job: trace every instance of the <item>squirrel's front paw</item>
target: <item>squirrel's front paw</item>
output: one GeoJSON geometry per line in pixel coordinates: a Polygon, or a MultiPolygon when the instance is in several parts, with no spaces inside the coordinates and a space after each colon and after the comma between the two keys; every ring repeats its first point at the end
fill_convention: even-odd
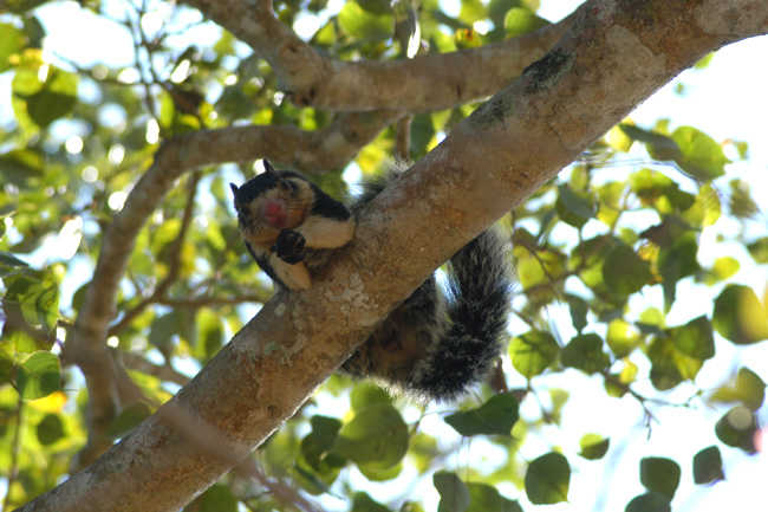
{"type": "Polygon", "coordinates": [[[289,264],[295,264],[300,262],[304,259],[305,253],[305,247],[306,241],[304,236],[300,233],[294,230],[284,229],[279,234],[273,249],[279,258],[289,264]]]}

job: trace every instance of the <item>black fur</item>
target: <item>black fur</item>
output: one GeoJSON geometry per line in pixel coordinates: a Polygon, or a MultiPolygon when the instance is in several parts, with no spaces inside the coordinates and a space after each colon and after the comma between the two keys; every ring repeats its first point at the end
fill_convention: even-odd
{"type": "MultiPolygon", "coordinates": [[[[343,365],[343,369],[354,376],[377,375],[412,393],[436,400],[453,400],[466,391],[468,387],[482,380],[501,351],[510,305],[512,287],[502,239],[495,229],[491,228],[483,232],[453,256],[448,267],[448,287],[447,294],[437,285],[433,274],[380,325],[363,346],[343,365]],[[408,343],[417,343],[423,346],[423,356],[405,368],[387,369],[376,368],[375,349],[402,350],[406,338],[408,343]]],[[[365,184],[364,190],[352,210],[357,211],[379,193],[393,178],[394,174],[365,184]]]]}

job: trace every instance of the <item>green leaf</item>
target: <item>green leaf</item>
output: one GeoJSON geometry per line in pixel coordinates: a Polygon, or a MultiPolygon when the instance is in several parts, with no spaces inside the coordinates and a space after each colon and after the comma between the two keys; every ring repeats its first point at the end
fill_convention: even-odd
{"type": "Polygon", "coordinates": [[[504,21],[504,28],[508,37],[517,37],[537,30],[550,24],[548,21],[538,16],[529,9],[522,7],[514,7],[507,12],[504,21]]]}
{"type": "Polygon", "coordinates": [[[627,506],[624,512],[671,512],[670,500],[666,495],[654,492],[649,492],[638,496],[631,500],[627,506]]]}
{"type": "Polygon", "coordinates": [[[303,457],[310,467],[316,471],[322,473],[327,472],[330,468],[327,462],[329,462],[331,467],[339,467],[344,463],[337,458],[326,461],[326,457],[336,441],[338,433],[342,426],[342,422],[337,419],[319,415],[315,415],[309,420],[313,430],[301,441],[300,450],[303,457]]]}
{"type": "Polygon", "coordinates": [[[739,261],[731,257],[721,257],[716,260],[712,268],[706,271],[702,279],[704,283],[711,286],[712,285],[725,280],[731,277],[739,271],[740,267],[739,261]]]}
{"type": "Polygon", "coordinates": [[[214,484],[199,497],[194,501],[184,508],[184,512],[238,512],[238,502],[227,485],[221,484],[214,484]]]}
{"type": "Polygon", "coordinates": [[[597,460],[603,457],[607,452],[610,444],[610,440],[599,435],[590,433],[583,436],[580,441],[580,449],[581,447],[580,455],[589,460],[597,460]]]}
{"type": "Polygon", "coordinates": [[[687,174],[702,182],[708,182],[724,174],[724,165],[730,162],[725,156],[721,146],[709,136],[697,129],[689,126],[684,126],[675,130],[672,136],[683,154],[675,161],[687,174]]]}
{"type": "Polygon", "coordinates": [[[4,251],[0,251],[0,278],[4,277],[15,271],[20,268],[28,268],[28,264],[21,260],[17,258],[12,254],[4,251]]]}
{"type": "Polygon", "coordinates": [[[754,260],[759,264],[764,264],[768,263],[768,237],[763,237],[750,244],[747,244],[747,248],[754,260]]]}
{"type": "Polygon", "coordinates": [[[389,512],[388,508],[372,499],[366,492],[358,492],[354,494],[352,503],[351,512],[389,512]]]}
{"type": "Polygon", "coordinates": [[[728,285],[715,300],[712,324],[718,333],[735,344],[740,345],[752,344],[763,340],[768,339],[768,309],[763,305],[750,287],[742,285],[728,285]]]}
{"type": "Polygon", "coordinates": [[[40,127],[46,127],[55,120],[65,116],[72,111],[77,101],[77,93],[78,75],[61,70],[52,68],[41,89],[30,95],[21,95],[22,99],[26,101],[26,110],[31,119],[40,127]]]}
{"type": "Polygon", "coordinates": [[[466,512],[523,512],[517,501],[508,499],[503,496],[493,487],[485,484],[475,483],[467,483],[466,486],[469,490],[470,502],[466,512]]]}
{"type": "Polygon", "coordinates": [[[580,333],[587,324],[587,314],[589,310],[589,305],[583,298],[570,294],[566,294],[565,298],[569,306],[569,308],[573,326],[580,333]]]}
{"type": "Polygon", "coordinates": [[[729,446],[739,448],[746,452],[751,454],[756,452],[755,441],[755,435],[757,431],[757,423],[753,412],[745,406],[736,406],[723,416],[715,425],[715,432],[718,438],[724,443],[729,446]]]}
{"type": "Polygon", "coordinates": [[[632,325],[621,319],[614,319],[609,324],[606,339],[608,346],[617,358],[622,358],[628,355],[640,344],[641,340],[640,334],[632,325]]]}
{"type": "Polygon", "coordinates": [[[433,482],[441,497],[437,512],[464,512],[468,509],[470,501],[470,495],[467,486],[453,473],[442,471],[433,474],[433,482]]]}
{"type": "Polygon", "coordinates": [[[698,242],[696,234],[692,231],[688,231],[675,240],[669,248],[662,248],[659,253],[658,264],[659,271],[663,279],[663,287],[665,302],[665,308],[668,312],[675,299],[677,282],[681,279],[697,272],[700,268],[697,260],[698,242]]]}
{"type": "Polygon", "coordinates": [[[385,40],[392,36],[394,28],[394,18],[393,14],[388,12],[380,14],[370,12],[363,9],[359,4],[354,1],[348,1],[342,8],[338,15],[339,24],[343,31],[353,38],[371,41],[385,40]]]}
{"type": "Polygon", "coordinates": [[[669,497],[670,501],[679,485],[681,472],[680,467],[676,462],[668,458],[652,457],[648,457],[641,460],[640,469],[640,478],[643,485],[650,491],[659,493],[669,497]]]}
{"type": "Polygon", "coordinates": [[[751,410],[756,411],[761,407],[765,397],[765,384],[759,376],[747,368],[740,368],[736,377],[735,382],[732,386],[724,386],[716,390],[711,397],[712,401],[725,403],[734,402],[739,402],[751,410]]]}
{"type": "Polygon", "coordinates": [[[10,61],[11,56],[18,53],[23,49],[26,39],[23,33],[13,25],[9,23],[0,23],[0,73],[4,72],[13,66],[10,61]]]}
{"type": "Polygon", "coordinates": [[[693,465],[694,482],[697,484],[708,484],[722,480],[725,478],[723,467],[723,463],[720,451],[717,446],[711,446],[700,451],[694,456],[693,465]]]}
{"type": "Polygon", "coordinates": [[[568,184],[563,184],[558,187],[558,198],[556,204],[557,213],[563,221],[579,229],[591,218],[595,216],[597,210],[593,200],[589,195],[574,191],[568,184]]]}
{"type": "Polygon", "coordinates": [[[616,243],[607,255],[603,267],[603,275],[605,283],[613,293],[623,296],[627,296],[638,291],[651,281],[652,276],[649,263],[639,257],[631,247],[622,243],[616,243]]]}
{"type": "MultiPolygon", "coordinates": [[[[219,315],[207,309],[201,309],[195,317],[197,328],[197,334],[196,339],[198,348],[195,352],[202,362],[207,361],[214,356],[223,345],[224,341],[224,332],[219,315]]],[[[161,341],[160,343],[168,342],[166,337],[165,341],[161,341]]],[[[161,340],[155,339],[153,342],[161,340]]]]}
{"type": "Polygon", "coordinates": [[[576,368],[581,370],[589,374],[599,372],[607,368],[610,363],[609,357],[602,349],[603,345],[603,341],[598,335],[590,333],[574,337],[561,351],[561,360],[564,366],[576,368]]]}
{"type": "Polygon", "coordinates": [[[529,379],[542,373],[556,358],[559,351],[559,347],[553,336],[549,333],[545,331],[532,331],[514,338],[510,341],[509,354],[514,368],[525,377],[529,379]]]}
{"type": "Polygon", "coordinates": [[[374,469],[384,469],[389,468],[399,463],[407,452],[408,444],[408,429],[398,410],[388,404],[379,403],[357,411],[352,421],[344,425],[339,432],[333,451],[343,457],[353,461],[359,465],[366,465],[374,469]]]}
{"type": "Polygon", "coordinates": [[[47,446],[54,443],[60,439],[65,435],[63,423],[59,415],[55,414],[47,414],[38,424],[36,428],[37,438],[42,445],[47,446]]]}
{"type": "Polygon", "coordinates": [[[484,404],[478,408],[452,414],[446,417],[445,421],[463,436],[468,436],[486,434],[510,435],[512,427],[519,417],[518,411],[519,405],[517,399],[510,393],[502,393],[492,397],[484,404]]]}
{"type": "Polygon", "coordinates": [[[58,307],[59,301],[59,290],[55,275],[50,269],[42,272],[36,271],[17,272],[5,277],[4,281],[7,288],[4,300],[10,304],[18,305],[26,322],[34,326],[41,326],[50,331],[55,328],[59,315],[58,307]]]}
{"type": "Polygon", "coordinates": [[[40,351],[32,353],[18,368],[16,379],[16,387],[20,394],[25,399],[34,399],[41,398],[61,389],[61,380],[59,360],[57,356],[47,351],[40,351]]]}
{"type": "Polygon", "coordinates": [[[711,324],[707,316],[701,316],[689,322],[683,326],[673,328],[668,331],[676,348],[683,353],[691,357],[702,360],[711,358],[715,355],[714,338],[711,324]]]}
{"type": "Polygon", "coordinates": [[[633,125],[623,123],[618,126],[625,134],[634,140],[644,143],[649,154],[654,160],[675,160],[680,157],[682,153],[676,141],[672,138],[655,131],[648,131],[633,125]]]}
{"type": "Polygon", "coordinates": [[[536,505],[560,503],[567,500],[571,471],[567,460],[561,453],[551,452],[540,457],[531,462],[526,472],[525,479],[525,489],[529,500],[536,505]]]}
{"type": "Polygon", "coordinates": [[[463,0],[461,3],[461,8],[459,16],[459,19],[467,25],[471,25],[477,21],[487,17],[487,9],[481,0],[463,0]]]}
{"type": "Polygon", "coordinates": [[[389,0],[356,0],[357,4],[364,10],[370,13],[375,14],[387,14],[393,12],[392,6],[389,0]]]}
{"type": "Polygon", "coordinates": [[[694,379],[704,362],[700,359],[689,356],[677,349],[671,337],[664,335],[654,337],[648,350],[648,357],[652,364],[650,376],[652,384],[659,390],[663,391],[673,388],[685,379],[694,379]]]}
{"type": "Polygon", "coordinates": [[[388,392],[384,389],[372,382],[363,382],[356,385],[352,390],[350,397],[351,408],[355,411],[359,411],[376,404],[392,404],[392,399],[388,392]]]}
{"type": "Polygon", "coordinates": [[[629,181],[631,189],[645,204],[653,206],[660,214],[667,215],[673,213],[686,211],[695,204],[696,197],[680,190],[679,185],[660,172],[645,168],[632,174],[629,181]]]}

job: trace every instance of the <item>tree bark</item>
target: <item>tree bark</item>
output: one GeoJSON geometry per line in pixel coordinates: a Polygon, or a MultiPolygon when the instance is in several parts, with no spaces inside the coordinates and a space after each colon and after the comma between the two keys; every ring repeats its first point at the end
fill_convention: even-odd
{"type": "Polygon", "coordinates": [[[232,467],[234,457],[218,456],[194,439],[194,433],[216,428],[222,453],[246,455],[286,420],[365,337],[375,324],[455,251],[579,155],[582,150],[666,82],[707,53],[731,42],[768,31],[768,4],[763,0],[634,0],[591,0],[580,8],[567,34],[550,53],[456,127],[448,138],[394,185],[375,198],[362,213],[355,238],[316,278],[310,291],[276,295],[177,396],[89,467],[21,509],[25,511],[165,511],[178,510],[232,467]]]}

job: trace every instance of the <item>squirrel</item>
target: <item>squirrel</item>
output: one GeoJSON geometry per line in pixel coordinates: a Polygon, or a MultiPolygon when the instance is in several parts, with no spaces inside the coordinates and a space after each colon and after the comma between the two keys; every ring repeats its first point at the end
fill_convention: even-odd
{"type": "MultiPolygon", "coordinates": [[[[353,377],[374,377],[412,394],[432,400],[447,401],[459,398],[471,385],[483,379],[500,352],[509,310],[511,285],[501,236],[491,227],[461,248],[449,261],[447,291],[440,288],[433,273],[379,324],[364,344],[353,353],[340,368],[353,377]]],[[[302,175],[294,171],[276,170],[264,159],[265,171],[239,187],[231,183],[239,228],[247,249],[259,265],[279,287],[291,290],[308,289],[311,284],[310,271],[327,261],[329,250],[343,246],[352,239],[355,227],[355,213],[385,187],[391,176],[364,184],[364,192],[350,207],[332,198],[302,175]]]]}

